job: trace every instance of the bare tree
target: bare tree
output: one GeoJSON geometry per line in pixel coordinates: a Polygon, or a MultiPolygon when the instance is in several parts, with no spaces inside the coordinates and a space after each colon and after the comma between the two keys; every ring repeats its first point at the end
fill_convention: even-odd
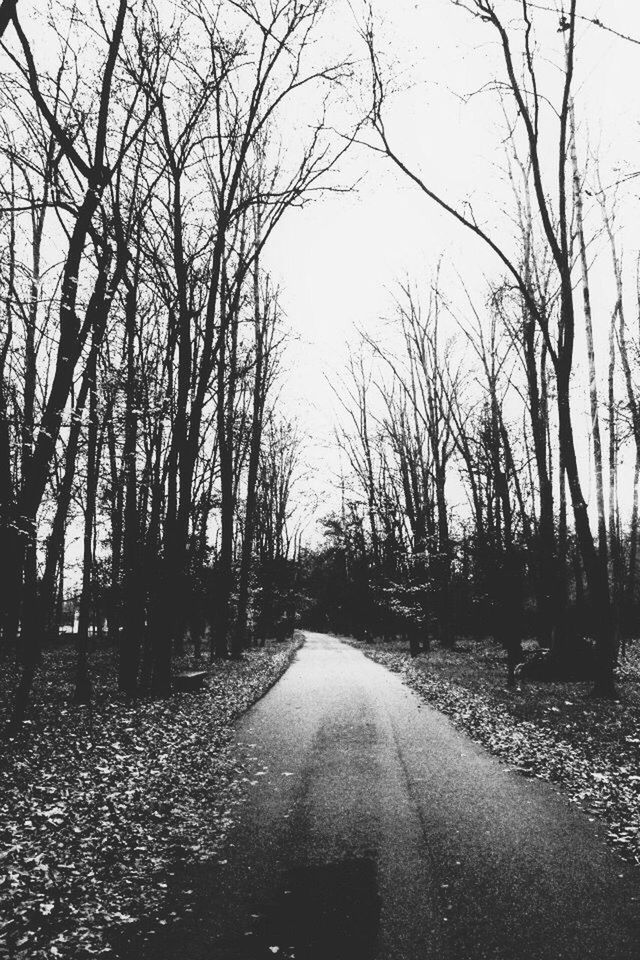
{"type": "MultiPolygon", "coordinates": [[[[391,160],[424,194],[491,249],[521,294],[543,337],[555,377],[559,426],[559,442],[571,497],[575,527],[589,587],[598,660],[595,692],[608,697],[614,693],[613,670],[615,656],[607,569],[599,555],[592,532],[578,468],[570,401],[575,331],[575,312],[570,224],[572,215],[568,185],[567,159],[569,154],[571,96],[574,73],[576,2],[571,0],[563,22],[564,62],[559,103],[556,109],[559,120],[557,141],[553,146],[555,157],[557,205],[552,206],[542,161],[540,114],[543,105],[538,83],[536,55],[532,42],[532,12],[526,0],[521,10],[522,46],[518,52],[514,49],[515,37],[491,0],[473,0],[465,8],[480,21],[493,29],[499,41],[506,73],[506,84],[525,136],[532,177],[536,212],[556,273],[559,290],[558,332],[554,339],[549,319],[513,257],[472,215],[462,212],[412,170],[393,148],[385,123],[385,90],[375,46],[372,22],[367,25],[364,34],[371,62],[373,95],[370,120],[379,142],[375,148],[391,160]],[[522,54],[525,78],[519,76],[517,63],[522,54]]],[[[549,140],[544,150],[553,148],[549,140]]]]}

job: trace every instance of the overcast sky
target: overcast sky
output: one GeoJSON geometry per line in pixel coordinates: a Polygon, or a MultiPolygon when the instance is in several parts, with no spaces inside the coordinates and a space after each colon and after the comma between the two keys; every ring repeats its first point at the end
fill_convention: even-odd
{"type": "MultiPolygon", "coordinates": [[[[456,270],[480,296],[485,276],[500,277],[497,265],[481,244],[450,220],[375,153],[355,147],[340,169],[344,183],[361,179],[357,191],[348,195],[329,195],[287,216],[272,240],[266,263],[282,284],[282,301],[297,339],[289,354],[288,402],[312,438],[311,462],[320,474],[323,463],[332,471],[338,463],[330,442],[338,408],[326,378],[335,381],[344,368],[348,344],[357,342],[356,327],[374,329],[378,320],[390,312],[393,287],[406,277],[427,282],[441,256],[449,293],[455,284],[456,270]]],[[[396,90],[388,106],[387,125],[398,152],[451,200],[471,201],[477,219],[491,225],[501,242],[510,236],[507,217],[509,194],[503,171],[502,139],[506,130],[495,92],[476,92],[491,80],[504,78],[503,67],[494,31],[448,0],[376,0],[377,44],[396,90]]],[[[598,153],[605,182],[640,167],[638,140],[640,47],[583,24],[578,31],[578,59],[575,91],[577,116],[584,153],[598,153]]],[[[633,0],[579,1],[578,10],[640,39],[640,4],[633,0]]],[[[336,0],[334,13],[326,27],[327,45],[363,56],[352,11],[347,0],[336,0]]],[[[543,53],[550,51],[548,70],[543,71],[547,92],[558,97],[558,73],[552,66],[561,41],[556,13],[538,14],[547,25],[543,53]]],[[[607,302],[609,277],[605,266],[597,294],[602,298],[604,326],[595,336],[605,352],[609,309],[607,302]]],[[[627,218],[632,225],[638,218],[637,187],[633,180],[625,193],[627,218]]],[[[624,233],[625,251],[634,256],[640,240],[629,228],[624,233]]],[[[520,9],[517,0],[505,0],[505,8],[520,9]]],[[[327,484],[318,477],[318,490],[327,484]]]]}
{"type": "MultiPolygon", "coordinates": [[[[427,287],[438,262],[442,260],[442,284],[450,301],[460,294],[459,274],[481,306],[490,280],[501,279],[494,255],[437,208],[383,158],[364,146],[353,146],[333,182],[359,185],[352,193],[327,194],[287,214],[272,237],[263,262],[281,286],[281,302],[295,338],[289,349],[282,397],[308,437],[307,460],[314,480],[307,484],[320,500],[320,515],[339,503],[330,485],[340,464],[332,432],[341,413],[331,388],[344,374],[349,345],[357,345],[357,328],[375,332],[390,312],[398,283],[407,279],[427,287]]],[[[504,172],[504,119],[497,94],[486,86],[505,77],[496,32],[450,0],[373,0],[377,47],[393,92],[386,106],[386,124],[395,149],[425,180],[455,204],[471,204],[476,217],[509,249],[513,233],[508,214],[513,201],[504,172]]],[[[640,73],[640,46],[583,22],[578,28],[576,77],[574,90],[582,158],[598,155],[605,184],[640,168],[638,77],[640,73]]],[[[358,18],[364,14],[364,0],[333,0],[316,46],[329,62],[349,56],[360,62],[348,101],[335,111],[334,124],[347,133],[349,121],[366,110],[368,85],[365,50],[358,34],[358,18]]],[[[591,247],[596,347],[605,370],[609,319],[614,298],[611,271],[604,242],[591,247]]],[[[536,12],[543,91],[558,104],[562,39],[557,12],[536,12]]],[[[578,11],[640,39],[640,0],[578,0],[578,11]]],[[[622,237],[629,270],[640,247],[639,180],[631,180],[620,194],[622,237]]],[[[310,118],[301,100],[295,117],[286,117],[283,130],[294,121],[303,130],[310,118]]],[[[500,0],[502,10],[520,13],[520,0],[500,0]]],[[[586,358],[580,336],[575,349],[578,370],[586,358]]],[[[539,5],[554,8],[558,0],[539,0],[539,5]]],[[[585,388],[583,405],[586,424],[588,400],[585,388]]]]}

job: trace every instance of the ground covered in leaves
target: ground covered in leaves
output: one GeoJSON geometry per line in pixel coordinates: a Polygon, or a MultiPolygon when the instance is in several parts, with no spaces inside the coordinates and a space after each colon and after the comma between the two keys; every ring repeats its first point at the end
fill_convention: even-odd
{"type": "MultiPolygon", "coordinates": [[[[35,694],[31,716],[0,766],[0,958],[31,960],[108,956],[114,931],[145,918],[147,928],[173,922],[166,894],[172,874],[184,864],[216,857],[240,797],[243,777],[231,750],[232,723],[276,681],[288,666],[303,637],[249,651],[242,661],[214,665],[202,692],[174,694],[169,700],[126,705],[115,696],[114,664],[108,651],[94,655],[95,698],[92,710],[71,706],[73,650],[64,648],[47,653],[35,694]]],[[[8,703],[12,671],[4,669],[0,681],[0,702],[8,703]]]]}
{"type": "Polygon", "coordinates": [[[423,699],[447,715],[456,726],[522,774],[557,783],[570,801],[581,805],[590,816],[606,821],[608,838],[622,856],[640,865],[640,644],[633,645],[617,673],[619,701],[609,702],[591,699],[589,683],[557,683],[528,682],[510,690],[507,686],[504,653],[488,641],[460,640],[453,651],[436,649],[412,660],[404,643],[355,644],[372,659],[399,674],[423,699]]]}

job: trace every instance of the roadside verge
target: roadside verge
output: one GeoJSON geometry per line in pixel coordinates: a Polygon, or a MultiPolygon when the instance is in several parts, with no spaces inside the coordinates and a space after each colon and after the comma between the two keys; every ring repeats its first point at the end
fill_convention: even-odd
{"type": "Polygon", "coordinates": [[[206,688],[197,693],[178,693],[166,700],[126,704],[113,695],[113,665],[109,656],[95,657],[95,702],[91,711],[69,706],[74,651],[57,650],[47,654],[34,704],[33,720],[24,727],[0,773],[0,916],[0,958],[31,960],[108,956],[114,931],[144,918],[148,930],[173,920],[167,894],[173,872],[185,864],[203,862],[216,855],[233,820],[234,806],[240,801],[243,772],[237,765],[232,748],[234,722],[276,682],[289,665],[305,637],[297,632],[292,640],[246,651],[244,659],[217,664],[208,674],[206,688]]]}

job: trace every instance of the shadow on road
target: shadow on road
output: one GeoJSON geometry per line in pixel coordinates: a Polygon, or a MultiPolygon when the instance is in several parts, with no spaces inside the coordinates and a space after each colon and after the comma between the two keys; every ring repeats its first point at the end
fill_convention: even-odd
{"type": "Polygon", "coordinates": [[[276,958],[294,960],[374,960],[380,912],[375,863],[368,859],[352,859],[320,866],[295,868],[285,874],[279,887],[257,916],[252,934],[235,941],[220,944],[220,957],[230,960],[266,960],[276,958]]]}

